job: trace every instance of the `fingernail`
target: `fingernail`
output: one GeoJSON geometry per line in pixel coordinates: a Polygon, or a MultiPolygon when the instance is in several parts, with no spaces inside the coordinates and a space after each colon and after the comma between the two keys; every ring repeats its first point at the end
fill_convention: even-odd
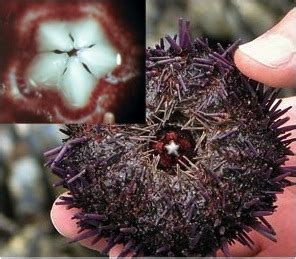
{"type": "Polygon", "coordinates": [[[289,39],[279,34],[266,34],[248,43],[241,45],[239,48],[241,52],[250,57],[256,61],[266,66],[273,68],[277,68],[286,64],[290,61],[294,54],[296,50],[295,44],[289,39]]]}

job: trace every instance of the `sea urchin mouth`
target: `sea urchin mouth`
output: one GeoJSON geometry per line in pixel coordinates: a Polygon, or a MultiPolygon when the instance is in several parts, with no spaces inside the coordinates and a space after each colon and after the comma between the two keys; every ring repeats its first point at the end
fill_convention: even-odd
{"type": "Polygon", "coordinates": [[[60,21],[52,21],[39,25],[37,40],[38,42],[38,53],[30,64],[26,74],[27,84],[30,88],[46,87],[59,90],[70,105],[78,108],[86,105],[99,80],[115,69],[116,67],[121,65],[121,55],[112,46],[100,25],[93,19],[88,18],[77,21],[70,22],[60,21]]]}
{"type": "Polygon", "coordinates": [[[153,48],[148,48],[146,52],[147,75],[147,125],[69,125],[61,131],[68,136],[63,145],[44,153],[48,159],[47,166],[61,179],[56,183],[69,189],[72,197],[63,197],[61,204],[82,209],[75,217],[83,233],[72,241],[78,241],[91,236],[95,237],[93,244],[103,237],[108,238],[108,243],[103,252],[107,253],[116,243],[124,243],[124,248],[119,256],[126,256],[130,251],[133,255],[204,256],[214,255],[220,247],[228,257],[228,246],[236,240],[245,246],[252,247],[253,243],[248,234],[252,229],[275,242],[275,231],[265,218],[275,212],[276,194],[284,192],[284,188],[293,184],[287,177],[296,177],[296,167],[283,167],[284,163],[292,153],[288,145],[295,140],[290,138],[290,131],[296,129],[296,125],[284,126],[289,118],[282,117],[291,107],[279,109],[280,101],[276,100],[278,91],[268,88],[243,76],[235,67],[231,56],[238,43],[224,48],[219,44],[217,50],[213,50],[208,46],[207,41],[199,38],[192,40],[189,32],[189,22],[180,18],[178,35],[174,37],[165,36],[171,47],[165,48],[163,39],[153,48]]]}
{"type": "MultiPolygon", "coordinates": [[[[175,127],[169,127],[162,130],[156,134],[156,138],[151,144],[151,149],[155,151],[151,155],[159,155],[159,161],[158,166],[163,169],[167,169],[168,170],[177,165],[182,166],[182,164],[186,163],[185,157],[190,159],[194,151],[194,145],[195,147],[194,141],[189,131],[182,130],[175,127]]],[[[175,171],[171,171],[172,173],[175,171]]]]}
{"type": "MultiPolygon", "coordinates": [[[[51,1],[24,1],[12,0],[12,1],[0,3],[0,18],[4,21],[0,26],[0,31],[2,35],[0,71],[1,82],[0,91],[0,108],[4,107],[9,113],[0,115],[0,122],[34,122],[34,118],[42,118],[43,122],[53,122],[94,123],[103,122],[106,113],[112,113],[117,122],[124,120],[138,122],[141,118],[130,118],[131,109],[140,98],[144,103],[144,95],[139,86],[144,81],[142,61],[144,54],[144,50],[141,44],[144,33],[140,33],[121,8],[113,8],[120,6],[116,1],[97,1],[87,0],[59,1],[55,0],[51,1]],[[24,114],[32,114],[25,118],[24,114]]],[[[144,108],[139,116],[144,117],[144,108]]]]}

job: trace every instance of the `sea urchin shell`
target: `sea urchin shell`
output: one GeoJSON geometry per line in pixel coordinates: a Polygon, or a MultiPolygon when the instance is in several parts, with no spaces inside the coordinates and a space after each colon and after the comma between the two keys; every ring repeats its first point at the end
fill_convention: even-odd
{"type": "Polygon", "coordinates": [[[216,51],[210,48],[207,41],[199,38],[192,40],[189,33],[189,22],[179,19],[179,35],[164,37],[170,46],[166,49],[163,38],[155,48],[148,48],[146,52],[147,84],[147,125],[69,125],[62,131],[68,136],[63,145],[47,152],[48,160],[47,164],[61,179],[57,184],[68,188],[72,196],[62,198],[62,204],[82,209],[75,217],[83,233],[77,236],[76,241],[92,236],[96,237],[94,243],[102,237],[108,238],[108,245],[103,249],[106,253],[117,243],[124,243],[120,257],[130,253],[137,255],[201,256],[212,255],[220,248],[229,256],[228,245],[237,239],[241,244],[251,247],[253,243],[247,233],[254,230],[275,242],[275,231],[265,218],[275,212],[276,194],[283,192],[283,188],[292,184],[286,177],[296,175],[296,167],[282,167],[283,164],[292,153],[288,145],[294,140],[289,138],[291,132],[296,126],[283,126],[289,119],[283,116],[290,107],[283,109],[278,108],[281,101],[276,100],[278,91],[261,85],[243,76],[234,66],[232,55],[237,43],[225,49],[219,44],[216,51]]]}

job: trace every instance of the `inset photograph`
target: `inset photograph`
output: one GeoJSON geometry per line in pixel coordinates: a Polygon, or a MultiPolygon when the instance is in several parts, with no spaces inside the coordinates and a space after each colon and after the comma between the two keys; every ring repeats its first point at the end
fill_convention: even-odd
{"type": "Polygon", "coordinates": [[[135,2],[131,0],[118,1],[74,0],[51,1],[47,0],[33,0],[27,1],[14,0],[0,2],[0,10],[0,123],[70,123],[103,123],[133,123],[145,121],[144,57],[145,50],[145,1],[139,1],[135,2]]]}

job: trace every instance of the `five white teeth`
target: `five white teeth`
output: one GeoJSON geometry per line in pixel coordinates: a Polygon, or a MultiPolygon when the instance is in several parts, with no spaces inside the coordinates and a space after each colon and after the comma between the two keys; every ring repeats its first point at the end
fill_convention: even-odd
{"type": "Polygon", "coordinates": [[[42,23],[39,27],[36,39],[38,47],[38,53],[29,66],[26,72],[26,81],[28,87],[43,87],[60,90],[60,92],[70,105],[79,108],[87,104],[92,92],[101,78],[113,71],[115,67],[121,64],[121,56],[107,39],[101,26],[95,19],[87,18],[75,22],[53,21],[42,23]]]}

